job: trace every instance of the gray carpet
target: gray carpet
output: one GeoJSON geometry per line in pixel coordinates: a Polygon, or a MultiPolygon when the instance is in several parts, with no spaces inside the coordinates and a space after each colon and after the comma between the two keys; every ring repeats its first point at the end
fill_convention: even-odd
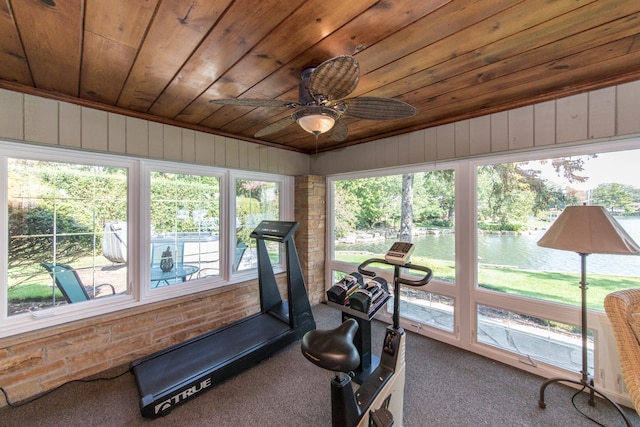
{"type": "MultiPolygon", "coordinates": [[[[128,373],[113,380],[69,384],[25,406],[0,409],[0,426],[167,426],[331,426],[329,384],[332,374],[314,366],[301,355],[299,343],[295,343],[253,368],[231,379],[172,411],[168,416],[154,420],[141,418],[138,405],[139,399],[133,376],[128,373]]],[[[543,410],[537,404],[542,378],[433,340],[409,333],[407,339],[407,372],[404,408],[404,425],[409,427],[434,426],[590,426],[597,425],[583,417],[572,407],[571,398],[575,390],[562,385],[553,384],[546,389],[547,408],[543,410]]],[[[602,400],[594,408],[587,405],[587,396],[584,392],[577,400],[578,406],[605,426],[621,426],[625,425],[615,410],[602,400]]],[[[318,329],[336,327],[340,322],[340,312],[325,305],[313,307],[318,329]]],[[[373,321],[373,354],[378,353],[386,324],[373,321]]],[[[634,425],[640,426],[640,417],[632,410],[625,410],[634,425]]]]}

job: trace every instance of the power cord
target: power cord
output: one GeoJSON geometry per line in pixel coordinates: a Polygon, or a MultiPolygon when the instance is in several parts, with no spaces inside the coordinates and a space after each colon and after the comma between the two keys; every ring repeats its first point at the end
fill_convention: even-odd
{"type": "Polygon", "coordinates": [[[78,382],[83,383],[87,383],[99,381],[107,381],[114,380],[130,372],[131,371],[127,370],[126,371],[111,377],[88,379],[84,379],[72,380],[62,384],[35,397],[31,399],[23,401],[19,403],[12,403],[10,400],[6,391],[3,387],[0,387],[0,390],[4,396],[6,402],[9,407],[15,407],[13,408],[24,406],[46,396],[63,387],[69,384],[78,382]]]}
{"type": "Polygon", "coordinates": [[[605,425],[592,418],[580,410],[577,406],[574,399],[584,391],[586,387],[583,386],[582,388],[573,395],[571,400],[573,405],[577,412],[581,414],[581,415],[599,426],[606,427],[605,425]]]}

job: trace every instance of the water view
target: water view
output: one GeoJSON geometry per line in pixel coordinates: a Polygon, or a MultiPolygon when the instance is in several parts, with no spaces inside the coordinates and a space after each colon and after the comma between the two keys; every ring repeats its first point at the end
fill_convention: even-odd
{"type": "MultiPolygon", "coordinates": [[[[580,268],[579,256],[574,252],[556,250],[537,246],[537,242],[542,236],[546,230],[538,230],[530,234],[516,235],[482,234],[478,236],[478,254],[480,263],[513,267],[529,270],[559,271],[566,272],[577,272],[580,268]]],[[[635,256],[593,254],[588,256],[588,273],[633,276],[640,276],[640,256],[635,256]]],[[[454,261],[454,233],[419,236],[414,237],[413,242],[416,246],[414,255],[437,259],[454,261]]],[[[352,244],[336,244],[336,251],[367,251],[372,253],[381,254],[386,253],[391,241],[382,241],[356,243],[352,244]]],[[[616,219],[636,242],[640,244],[640,217],[617,217],[616,219]]]]}

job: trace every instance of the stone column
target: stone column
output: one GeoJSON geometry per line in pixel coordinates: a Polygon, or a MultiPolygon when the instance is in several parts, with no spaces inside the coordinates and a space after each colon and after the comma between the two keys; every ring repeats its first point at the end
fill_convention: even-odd
{"type": "Polygon", "coordinates": [[[309,176],[299,176],[295,178],[295,219],[300,225],[294,237],[308,291],[309,299],[312,305],[325,300],[325,286],[324,282],[325,262],[326,200],[326,182],[323,176],[309,176]]]}

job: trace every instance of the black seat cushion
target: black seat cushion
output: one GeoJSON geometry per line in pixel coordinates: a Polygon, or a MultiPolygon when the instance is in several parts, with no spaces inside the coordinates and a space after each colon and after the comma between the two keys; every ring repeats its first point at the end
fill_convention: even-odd
{"type": "Polygon", "coordinates": [[[358,328],[356,320],[351,318],[342,323],[339,327],[329,330],[313,330],[306,333],[303,337],[301,347],[303,355],[314,364],[325,369],[337,372],[349,372],[354,370],[360,365],[360,358],[356,346],[352,343],[358,328]]]}

